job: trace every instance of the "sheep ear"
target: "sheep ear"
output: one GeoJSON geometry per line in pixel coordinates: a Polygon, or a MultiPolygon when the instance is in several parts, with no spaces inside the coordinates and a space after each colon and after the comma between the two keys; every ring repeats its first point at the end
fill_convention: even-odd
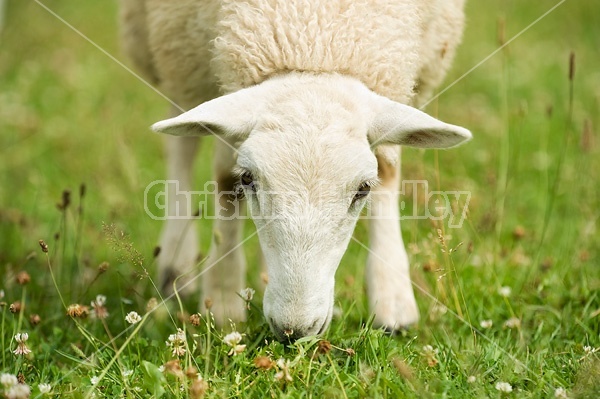
{"type": "Polygon", "coordinates": [[[407,105],[401,104],[382,97],[377,96],[374,106],[374,116],[370,123],[368,137],[372,147],[383,144],[393,144],[424,148],[448,148],[456,146],[471,139],[473,134],[465,128],[445,123],[428,115],[421,111],[407,105]]]}
{"type": "Polygon", "coordinates": [[[225,95],[204,103],[176,117],[160,121],[152,125],[152,130],[156,132],[179,136],[197,136],[213,134],[245,138],[251,131],[256,123],[256,116],[264,98],[263,89],[259,86],[255,86],[240,90],[231,94],[225,95]]]}

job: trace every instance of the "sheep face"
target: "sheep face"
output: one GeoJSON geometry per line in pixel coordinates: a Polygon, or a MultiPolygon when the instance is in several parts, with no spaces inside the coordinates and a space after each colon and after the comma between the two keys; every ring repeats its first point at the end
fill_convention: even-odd
{"type": "Polygon", "coordinates": [[[311,110],[304,108],[306,98],[295,98],[284,104],[286,123],[259,126],[240,147],[237,163],[241,186],[247,199],[250,213],[256,225],[263,253],[266,261],[269,280],[264,297],[264,313],[278,339],[295,338],[320,333],[328,326],[332,315],[335,271],[346,248],[361,210],[367,201],[369,190],[377,181],[377,161],[364,134],[361,138],[351,122],[357,119],[337,104],[333,103],[316,106],[318,99],[309,100],[311,110]],[[320,123],[308,123],[312,120],[320,123]]]}
{"type": "Polygon", "coordinates": [[[264,313],[274,333],[280,340],[293,339],[323,332],[330,324],[333,308],[334,275],[347,246],[360,213],[367,201],[370,189],[377,184],[377,161],[372,149],[379,144],[401,144],[422,147],[451,147],[470,138],[470,133],[462,128],[446,124],[408,106],[396,103],[375,94],[354,79],[337,75],[313,75],[291,74],[269,80],[259,85],[213,100],[175,118],[154,124],[155,131],[181,135],[200,135],[211,131],[240,143],[237,158],[237,173],[255,223],[266,262],[269,280],[264,297],[264,313]]]}

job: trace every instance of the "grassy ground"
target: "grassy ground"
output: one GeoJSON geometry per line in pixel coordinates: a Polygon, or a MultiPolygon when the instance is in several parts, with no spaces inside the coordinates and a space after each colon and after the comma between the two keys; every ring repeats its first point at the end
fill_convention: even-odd
{"type": "MultiPolygon", "coordinates": [[[[151,279],[154,274],[153,251],[161,225],[143,212],[143,193],[147,184],[164,175],[160,138],[148,132],[147,126],[166,115],[167,103],[33,1],[8,1],[6,26],[0,37],[0,202],[1,372],[20,376],[38,398],[41,383],[51,384],[51,395],[63,397],[200,397],[439,397],[600,397],[600,294],[600,260],[598,223],[600,212],[599,112],[600,106],[600,29],[594,0],[568,0],[450,88],[429,106],[429,112],[471,129],[476,137],[469,145],[447,152],[405,150],[403,163],[405,179],[427,179],[433,189],[472,191],[468,219],[459,230],[417,219],[404,222],[403,233],[409,250],[422,320],[414,329],[392,338],[370,327],[363,282],[366,251],[353,241],[338,271],[337,306],[343,310],[324,337],[332,346],[313,338],[286,346],[274,341],[261,317],[260,291],[252,302],[248,324],[235,326],[247,348],[241,354],[229,357],[223,331],[182,321],[197,309],[197,303],[169,301],[168,307],[146,315],[147,301],[158,296],[151,279]],[[99,295],[106,295],[107,319],[66,317],[63,303],[87,305],[99,295]],[[187,344],[180,368],[196,367],[204,382],[178,371],[166,341],[179,327],[185,330],[187,344]],[[30,355],[16,356],[16,333],[27,332],[30,355]],[[143,322],[130,326],[124,318],[131,310],[143,315],[143,322]],[[449,256],[438,239],[437,229],[443,229],[448,249],[462,245],[449,256]],[[575,52],[575,77],[569,81],[569,53],[575,52]],[[17,283],[20,271],[26,271],[32,279],[26,286],[17,283]],[[64,190],[70,190],[70,205],[59,209],[64,190]],[[501,381],[510,384],[513,393],[501,393],[501,381]],[[48,254],[41,252],[40,238],[50,246],[48,254]],[[22,310],[13,314],[9,307],[19,301],[22,310]]],[[[554,0],[524,2],[495,0],[468,3],[468,29],[447,83],[453,82],[556,4],[554,0]]],[[[45,4],[111,54],[122,60],[116,40],[116,5],[109,1],[68,2],[47,0],[45,4]]],[[[259,287],[256,259],[257,243],[253,238],[245,246],[251,265],[249,286],[259,287]]],[[[205,162],[211,153],[210,139],[204,142],[197,171],[200,182],[211,176],[205,162]]],[[[199,225],[203,251],[207,250],[210,225],[199,225]]],[[[360,222],[355,234],[357,241],[366,242],[365,224],[360,222]]]]}

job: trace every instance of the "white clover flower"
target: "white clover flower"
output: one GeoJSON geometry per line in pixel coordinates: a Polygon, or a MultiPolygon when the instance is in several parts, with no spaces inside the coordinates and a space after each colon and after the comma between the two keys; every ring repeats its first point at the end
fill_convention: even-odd
{"type": "Polygon", "coordinates": [[[140,315],[136,312],[135,311],[131,311],[126,315],[125,320],[130,324],[135,324],[141,321],[142,319],[140,315]]]}
{"type": "Polygon", "coordinates": [[[168,339],[166,343],[172,350],[173,355],[178,357],[183,356],[186,352],[185,343],[186,345],[186,338],[185,333],[182,329],[178,329],[178,330],[175,334],[171,334],[168,339]]]}
{"type": "Polygon", "coordinates": [[[503,297],[508,297],[511,295],[512,291],[511,287],[507,286],[503,286],[498,289],[498,294],[503,297]]]}
{"type": "Polygon", "coordinates": [[[519,318],[514,317],[509,319],[504,322],[504,327],[507,328],[513,329],[514,328],[519,328],[521,324],[521,322],[519,318]]]}
{"type": "Polygon", "coordinates": [[[28,339],[28,334],[26,333],[17,333],[14,338],[18,345],[17,349],[12,352],[16,355],[26,355],[32,352],[31,351],[28,347],[27,348],[26,342],[28,339]]]}
{"type": "Polygon", "coordinates": [[[133,374],[133,370],[125,369],[126,370],[122,370],[121,374],[123,378],[127,378],[131,376],[133,374]]]}
{"type": "Polygon", "coordinates": [[[228,353],[229,356],[233,355],[234,356],[242,353],[246,349],[246,345],[244,344],[242,345],[235,345],[228,353]]]}
{"type": "Polygon", "coordinates": [[[436,357],[438,350],[437,348],[434,348],[430,345],[425,345],[424,347],[423,345],[423,350],[422,354],[425,358],[427,362],[429,367],[433,367],[439,363],[438,359],[436,357]]]}
{"type": "Polygon", "coordinates": [[[6,373],[2,373],[1,375],[0,373],[0,382],[4,387],[8,388],[18,383],[18,380],[16,376],[11,374],[6,373]]]}
{"type": "Polygon", "coordinates": [[[229,356],[234,355],[234,356],[241,353],[246,349],[246,345],[239,345],[242,339],[242,335],[238,332],[235,331],[226,335],[223,339],[224,343],[232,348],[228,353],[229,356]]]}
{"type": "Polygon", "coordinates": [[[561,387],[557,387],[554,393],[554,397],[557,398],[564,399],[568,399],[567,390],[561,387]]]}
{"type": "Polygon", "coordinates": [[[489,320],[484,320],[480,321],[480,324],[481,328],[486,329],[488,329],[492,327],[493,325],[493,321],[488,319],[489,320]]]}
{"type": "Polygon", "coordinates": [[[286,381],[291,382],[293,379],[290,372],[290,364],[289,360],[284,360],[283,358],[279,358],[276,363],[276,367],[280,370],[275,374],[275,379],[279,381],[283,380],[286,381]]]}
{"type": "MultiPolygon", "coordinates": [[[[100,306],[104,306],[106,303],[106,296],[104,295],[98,295],[96,296],[95,305],[100,306]]],[[[92,306],[94,306],[94,302],[92,302],[92,306]]]]}
{"type": "Polygon", "coordinates": [[[29,398],[31,392],[29,386],[25,384],[16,384],[11,387],[5,394],[7,399],[25,399],[29,398]]]}
{"type": "Polygon", "coordinates": [[[467,380],[468,383],[475,383],[476,381],[476,377],[472,375],[468,377],[467,380]]]}
{"type": "Polygon", "coordinates": [[[252,300],[255,293],[255,290],[251,288],[247,287],[249,288],[242,289],[240,292],[240,295],[244,301],[249,302],[252,300]]]}
{"type": "Polygon", "coordinates": [[[109,313],[106,307],[105,308],[106,300],[106,296],[102,295],[97,295],[95,300],[91,301],[92,313],[92,317],[94,317],[100,319],[104,319],[108,317],[109,313]]]}
{"type": "Polygon", "coordinates": [[[501,382],[497,382],[495,386],[496,390],[497,390],[504,393],[508,393],[512,392],[513,388],[512,387],[509,383],[500,381],[501,382]]]}
{"type": "Polygon", "coordinates": [[[100,379],[98,376],[92,376],[90,380],[91,384],[95,386],[96,385],[99,383],[100,379]]]}
{"type": "Polygon", "coordinates": [[[223,342],[229,346],[233,347],[238,344],[242,339],[242,335],[238,332],[235,331],[228,334],[223,338],[223,342]]]}
{"type": "Polygon", "coordinates": [[[38,383],[38,388],[41,394],[46,394],[50,393],[52,388],[50,384],[44,383],[40,383],[39,385],[38,383]]]}

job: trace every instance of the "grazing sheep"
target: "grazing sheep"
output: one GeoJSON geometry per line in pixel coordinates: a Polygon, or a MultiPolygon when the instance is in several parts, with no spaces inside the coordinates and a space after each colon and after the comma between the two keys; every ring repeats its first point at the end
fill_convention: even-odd
{"type": "MultiPolygon", "coordinates": [[[[269,279],[264,293],[264,314],[274,334],[281,340],[321,333],[328,327],[332,316],[335,272],[368,196],[371,200],[370,247],[367,269],[369,301],[376,325],[396,329],[415,323],[419,316],[409,275],[409,263],[400,232],[398,204],[399,168],[398,145],[447,149],[471,138],[469,130],[441,122],[408,105],[423,103],[443,78],[451,62],[463,30],[463,0],[302,0],[209,0],[122,0],[122,33],[124,46],[137,66],[174,101],[189,111],[154,125],[153,130],[166,133],[168,179],[179,180],[179,190],[190,190],[198,137],[212,133],[218,135],[214,152],[214,174],[219,190],[232,191],[240,183],[255,221],[269,279]]],[[[207,268],[202,276],[202,296],[213,299],[211,309],[218,324],[245,319],[244,304],[237,294],[245,285],[245,260],[240,246],[243,223],[237,218],[216,219],[208,264],[218,261],[218,266],[207,268]]],[[[161,236],[160,273],[163,284],[169,285],[173,278],[195,265],[198,245],[195,229],[186,229],[186,220],[168,220],[161,236]]],[[[190,215],[192,210],[170,191],[169,210],[190,215]]],[[[221,196],[221,215],[230,217],[237,205],[221,196]]]]}

